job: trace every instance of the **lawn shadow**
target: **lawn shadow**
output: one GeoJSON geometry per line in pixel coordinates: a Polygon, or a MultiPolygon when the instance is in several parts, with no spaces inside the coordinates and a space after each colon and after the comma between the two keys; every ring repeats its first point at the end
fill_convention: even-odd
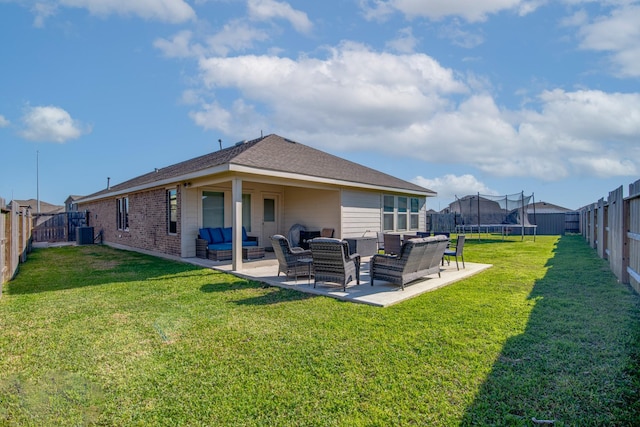
{"type": "Polygon", "coordinates": [[[640,380],[638,359],[640,320],[638,298],[626,286],[616,282],[608,267],[580,237],[563,238],[558,241],[554,256],[547,261],[547,274],[536,282],[529,296],[532,308],[524,333],[508,339],[473,402],[466,411],[460,425],[533,425],[534,420],[554,420],[556,425],[638,425],[640,411],[635,388],[640,380]]]}
{"type": "MultiPolygon", "coordinates": [[[[185,277],[194,276],[202,277],[199,273],[203,268],[179,261],[158,258],[154,256],[101,245],[88,245],[84,246],[69,246],[34,249],[26,263],[21,264],[19,274],[11,281],[4,285],[4,293],[15,295],[57,291],[124,282],[162,281],[171,279],[176,276],[185,277]]],[[[214,274],[224,274],[219,271],[214,274]]]]}
{"type": "Polygon", "coordinates": [[[276,304],[286,302],[306,300],[313,297],[313,295],[289,289],[284,289],[261,282],[243,280],[229,284],[209,284],[203,285],[199,290],[204,293],[225,292],[245,288],[255,288],[260,287],[267,290],[263,295],[232,301],[238,305],[265,305],[276,304]]]}

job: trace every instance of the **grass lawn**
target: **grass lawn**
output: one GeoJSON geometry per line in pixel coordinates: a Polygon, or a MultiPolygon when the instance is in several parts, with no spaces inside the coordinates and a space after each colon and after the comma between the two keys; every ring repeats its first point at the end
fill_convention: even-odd
{"type": "Polygon", "coordinates": [[[0,425],[83,425],[382,426],[533,425],[532,420],[555,420],[555,426],[619,426],[640,424],[640,299],[625,286],[618,284],[606,265],[579,236],[554,237],[538,236],[536,242],[467,240],[464,260],[494,264],[493,268],[468,279],[388,308],[372,307],[270,287],[206,269],[102,246],[65,247],[35,250],[15,280],[5,285],[0,305],[0,425]]]}

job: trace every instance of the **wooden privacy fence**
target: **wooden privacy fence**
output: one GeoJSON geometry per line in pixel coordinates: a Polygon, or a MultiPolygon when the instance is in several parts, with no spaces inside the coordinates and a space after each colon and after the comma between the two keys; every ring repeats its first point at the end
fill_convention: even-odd
{"type": "Polygon", "coordinates": [[[640,180],[629,185],[629,194],[625,199],[622,186],[610,192],[606,200],[602,198],[596,202],[580,209],[580,231],[587,241],[597,252],[600,257],[608,260],[611,269],[620,282],[631,285],[640,294],[640,180]]]}
{"type": "Polygon", "coordinates": [[[61,242],[76,241],[76,236],[77,228],[82,227],[87,225],[87,214],[84,212],[65,212],[63,213],[40,215],[40,218],[49,218],[41,222],[39,220],[37,225],[33,228],[33,242],[61,242]]]}
{"type": "Polygon", "coordinates": [[[19,264],[26,261],[27,254],[31,249],[32,221],[31,208],[17,206],[16,203],[11,203],[11,209],[7,209],[4,199],[0,199],[0,297],[2,294],[2,285],[13,278],[17,272],[19,264]]]}

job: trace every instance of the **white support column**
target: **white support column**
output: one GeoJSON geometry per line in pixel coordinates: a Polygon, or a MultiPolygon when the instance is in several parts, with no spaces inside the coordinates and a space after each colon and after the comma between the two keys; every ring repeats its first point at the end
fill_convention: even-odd
{"type": "Polygon", "coordinates": [[[242,178],[233,178],[232,183],[232,225],[233,229],[232,242],[232,271],[242,271],[242,178]]]}

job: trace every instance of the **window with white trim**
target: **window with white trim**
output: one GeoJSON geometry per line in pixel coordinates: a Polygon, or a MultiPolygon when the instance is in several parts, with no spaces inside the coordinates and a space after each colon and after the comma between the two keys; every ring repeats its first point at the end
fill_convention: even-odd
{"type": "Polygon", "coordinates": [[[178,210],[177,197],[177,189],[171,189],[167,191],[167,212],[168,234],[177,234],[177,214],[178,210]]]}
{"type": "Polygon", "coordinates": [[[116,199],[117,211],[117,229],[125,231],[129,229],[128,214],[129,208],[128,197],[125,197],[116,199]]]}
{"type": "Polygon", "coordinates": [[[224,227],[224,192],[217,192],[203,191],[202,196],[203,227],[208,227],[213,228],[220,227],[224,227]]]}
{"type": "Polygon", "coordinates": [[[417,230],[419,227],[419,220],[420,206],[419,199],[417,198],[411,198],[410,201],[410,228],[413,229],[417,230]]]}
{"type": "Polygon", "coordinates": [[[383,195],[383,231],[399,231],[418,230],[419,224],[420,203],[419,198],[401,196],[383,195]]]}

